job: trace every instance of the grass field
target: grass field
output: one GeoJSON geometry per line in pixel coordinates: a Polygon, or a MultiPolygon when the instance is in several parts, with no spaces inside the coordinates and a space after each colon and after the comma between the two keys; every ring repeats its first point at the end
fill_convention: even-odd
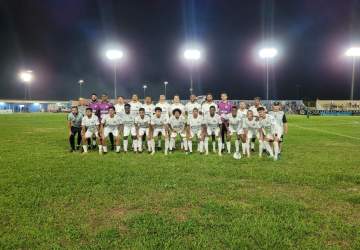
{"type": "Polygon", "coordinates": [[[166,157],[162,154],[150,155],[118,154],[112,153],[101,157],[95,152],[85,156],[77,153],[68,153],[68,145],[64,114],[18,114],[0,116],[0,249],[41,249],[76,248],[97,249],[101,248],[160,249],[167,248],[176,249],[199,248],[222,249],[360,249],[360,117],[317,117],[289,116],[289,134],[286,138],[281,159],[277,162],[264,158],[260,159],[256,156],[250,159],[234,160],[229,154],[220,158],[216,155],[202,156],[196,154],[189,156],[179,153],[175,153],[166,157]]]}

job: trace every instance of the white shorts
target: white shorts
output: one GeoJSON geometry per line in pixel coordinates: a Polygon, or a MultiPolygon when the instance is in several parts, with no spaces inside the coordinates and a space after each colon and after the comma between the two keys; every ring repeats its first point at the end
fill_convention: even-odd
{"type": "Polygon", "coordinates": [[[135,126],[131,127],[124,126],[123,135],[124,137],[128,137],[129,135],[134,136],[136,136],[137,132],[136,134],[136,130],[135,126]]]}
{"type": "Polygon", "coordinates": [[[259,138],[259,135],[257,130],[249,129],[248,128],[247,134],[247,138],[251,138],[249,139],[255,138],[259,138]]]}
{"type": "Polygon", "coordinates": [[[165,136],[165,129],[163,128],[155,128],[153,132],[153,137],[159,136],[161,134],[163,136],[165,136]]]}
{"type": "Polygon", "coordinates": [[[200,130],[191,130],[190,128],[190,139],[194,138],[195,136],[199,139],[200,139],[202,135],[202,131],[200,130]]]}
{"type": "Polygon", "coordinates": [[[283,132],[283,128],[281,127],[275,127],[274,136],[279,138],[280,142],[282,140],[283,132]]]}
{"type": "Polygon", "coordinates": [[[186,136],[186,132],[184,131],[171,131],[171,135],[170,133],[171,138],[176,138],[177,135],[179,135],[182,137],[180,138],[185,138],[186,136]]]}
{"type": "Polygon", "coordinates": [[[219,127],[213,128],[209,128],[208,126],[207,130],[207,134],[208,136],[215,135],[217,137],[218,137],[220,133],[220,129],[219,127]]]}
{"type": "Polygon", "coordinates": [[[94,134],[95,135],[97,139],[99,137],[98,133],[99,134],[97,130],[92,131],[88,130],[85,132],[85,138],[92,138],[94,134]]]}
{"type": "Polygon", "coordinates": [[[114,137],[117,137],[119,134],[119,132],[117,128],[113,128],[105,127],[104,130],[104,137],[107,138],[111,132],[111,135],[112,133],[114,137]]]}
{"type": "Polygon", "coordinates": [[[235,134],[238,135],[244,134],[244,130],[242,128],[238,129],[235,129],[231,127],[229,127],[228,130],[229,135],[231,136],[235,134]]]}
{"type": "Polygon", "coordinates": [[[139,128],[138,133],[138,134],[141,138],[143,135],[149,135],[149,128],[139,128]]]}

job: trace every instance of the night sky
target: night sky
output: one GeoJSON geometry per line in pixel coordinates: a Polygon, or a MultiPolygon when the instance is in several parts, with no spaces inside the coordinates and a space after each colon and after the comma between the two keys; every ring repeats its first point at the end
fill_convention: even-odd
{"type": "MultiPolygon", "coordinates": [[[[31,98],[43,99],[67,100],[79,97],[78,79],[87,81],[82,93],[87,96],[93,92],[113,94],[113,68],[104,56],[103,49],[110,44],[118,44],[125,49],[126,56],[118,68],[118,94],[129,97],[131,93],[143,94],[142,85],[148,81],[148,94],[157,99],[159,94],[163,92],[163,82],[168,80],[168,95],[179,93],[184,100],[189,94],[189,69],[179,55],[183,45],[187,43],[198,43],[203,48],[205,57],[194,73],[195,93],[199,95],[211,91],[216,97],[222,91],[228,92],[231,99],[248,99],[257,96],[265,97],[265,85],[264,64],[258,59],[256,50],[268,40],[279,49],[279,56],[274,60],[271,72],[271,97],[281,99],[295,99],[299,97],[309,99],[338,99],[349,98],[352,64],[352,60],[343,56],[345,50],[351,45],[360,44],[360,1],[342,0],[247,0],[181,0],[130,0],[0,0],[0,98],[24,98],[24,87],[16,75],[22,69],[32,69],[36,76],[31,88],[31,98]]],[[[355,98],[360,99],[360,67],[356,67],[359,73],[355,90],[355,98]]]]}

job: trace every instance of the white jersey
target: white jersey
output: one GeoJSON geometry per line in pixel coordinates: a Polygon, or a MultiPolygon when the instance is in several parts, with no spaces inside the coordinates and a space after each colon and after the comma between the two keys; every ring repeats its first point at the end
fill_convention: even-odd
{"type": "Polygon", "coordinates": [[[145,115],[144,118],[140,118],[142,117],[139,115],[136,117],[135,118],[135,124],[140,128],[148,128],[150,124],[150,117],[145,115]]]}
{"type": "Polygon", "coordinates": [[[116,115],[115,115],[112,117],[108,114],[102,118],[101,123],[105,128],[116,129],[121,123],[120,117],[116,115]]]}
{"type": "Polygon", "coordinates": [[[140,102],[129,102],[130,106],[130,113],[133,115],[138,115],[139,111],[139,110],[142,106],[142,103],[140,102]]]}
{"type": "Polygon", "coordinates": [[[125,113],[124,106],[124,104],[118,104],[114,105],[115,110],[118,115],[121,114],[125,113]]]}
{"type": "Polygon", "coordinates": [[[142,107],[143,108],[145,109],[145,115],[149,117],[151,117],[155,112],[155,105],[151,104],[143,104],[142,107]]]}
{"type": "Polygon", "coordinates": [[[252,120],[250,120],[246,117],[247,118],[243,119],[243,125],[242,125],[244,129],[250,130],[254,131],[259,129],[259,125],[258,121],[257,121],[254,116],[252,120]]]}
{"type": "Polygon", "coordinates": [[[82,119],[81,126],[85,127],[87,130],[93,132],[97,130],[97,126],[100,124],[99,121],[98,117],[96,115],[92,114],[90,118],[88,116],[84,116],[82,119]]]}
{"type": "Polygon", "coordinates": [[[183,116],[179,116],[179,118],[174,117],[176,116],[171,116],[169,120],[169,124],[170,124],[172,130],[177,131],[183,131],[185,127],[186,122],[184,117],[183,116]]]}
{"type": "Polygon", "coordinates": [[[192,114],[191,116],[188,116],[187,123],[191,130],[192,131],[195,133],[196,133],[201,130],[201,126],[205,123],[204,122],[203,116],[199,115],[195,118],[192,114]]]}
{"type": "Polygon", "coordinates": [[[181,114],[184,115],[185,110],[185,106],[183,104],[179,103],[174,103],[170,105],[170,109],[169,111],[170,115],[173,115],[173,110],[177,109],[181,110],[181,114]]]}
{"type": "Polygon", "coordinates": [[[204,116],[204,123],[208,128],[213,129],[218,128],[221,123],[222,125],[222,123],[220,115],[216,114],[213,116],[212,116],[209,114],[208,114],[204,116]]]}
{"type": "Polygon", "coordinates": [[[243,109],[243,110],[238,109],[238,113],[237,111],[238,116],[240,116],[242,118],[246,118],[247,114],[248,109],[247,111],[247,109],[243,109]]]}
{"type": "Polygon", "coordinates": [[[187,112],[188,116],[191,116],[194,108],[197,108],[200,113],[201,111],[201,104],[199,104],[199,103],[195,101],[196,102],[190,102],[192,101],[188,102],[185,106],[185,111],[187,112]]]}
{"type": "MultiPolygon", "coordinates": [[[[257,109],[258,107],[255,107],[254,105],[250,107],[249,110],[250,110],[254,113],[253,114],[254,117],[258,117],[259,115],[257,109]]],[[[259,105],[259,107],[262,107],[265,109],[265,113],[267,111],[265,106],[259,105]]]]}
{"type": "Polygon", "coordinates": [[[205,102],[201,105],[201,111],[203,116],[204,114],[204,116],[208,114],[211,106],[214,106],[215,107],[215,111],[216,113],[218,112],[218,108],[216,103],[212,102],[211,103],[205,102]]]}
{"type": "Polygon", "coordinates": [[[126,127],[134,127],[135,123],[135,117],[132,113],[128,114],[125,113],[119,116],[121,121],[121,124],[125,125],[123,126],[126,127]]]}
{"type": "Polygon", "coordinates": [[[274,117],[267,114],[266,114],[265,118],[260,118],[259,116],[259,127],[264,131],[262,132],[266,135],[270,134],[274,134],[275,132],[275,121],[274,117]]]}
{"type": "Polygon", "coordinates": [[[229,128],[230,128],[235,131],[237,131],[242,128],[242,118],[238,115],[235,116],[235,117],[230,113],[228,114],[227,114],[226,118],[229,122],[229,128]]]}
{"type": "Polygon", "coordinates": [[[168,116],[166,115],[162,115],[159,117],[158,117],[155,115],[153,115],[151,119],[151,124],[154,128],[155,129],[163,129],[166,124],[168,124],[168,116]]]}
{"type": "Polygon", "coordinates": [[[162,110],[162,115],[167,115],[167,117],[170,111],[170,106],[167,102],[161,103],[160,102],[156,104],[155,107],[156,109],[156,107],[160,107],[162,110]]]}
{"type": "Polygon", "coordinates": [[[275,118],[274,119],[276,124],[276,126],[281,127],[283,127],[283,124],[287,122],[285,114],[283,111],[279,111],[273,112],[275,111],[270,111],[269,114],[270,115],[275,118]]]}

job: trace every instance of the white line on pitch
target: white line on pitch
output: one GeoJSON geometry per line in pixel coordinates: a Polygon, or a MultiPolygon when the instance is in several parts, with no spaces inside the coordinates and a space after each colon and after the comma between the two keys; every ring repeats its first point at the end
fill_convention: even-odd
{"type": "Polygon", "coordinates": [[[294,126],[301,129],[310,130],[323,133],[334,135],[347,138],[353,139],[360,140],[360,138],[342,134],[334,132],[331,132],[324,130],[313,128],[303,127],[295,124],[291,124],[291,126],[294,126]]]}

